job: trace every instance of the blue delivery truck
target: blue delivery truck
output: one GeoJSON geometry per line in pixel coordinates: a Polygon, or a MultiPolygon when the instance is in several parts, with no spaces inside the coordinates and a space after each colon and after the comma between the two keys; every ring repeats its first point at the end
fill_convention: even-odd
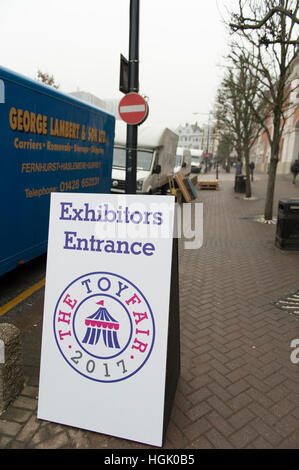
{"type": "Polygon", "coordinates": [[[6,69],[0,67],[0,156],[1,180],[0,203],[1,217],[0,252],[0,275],[1,275],[47,251],[47,245],[50,197],[50,192],[77,192],[110,193],[115,121],[114,116],[102,110],[33,80],[26,78],[6,69]]]}

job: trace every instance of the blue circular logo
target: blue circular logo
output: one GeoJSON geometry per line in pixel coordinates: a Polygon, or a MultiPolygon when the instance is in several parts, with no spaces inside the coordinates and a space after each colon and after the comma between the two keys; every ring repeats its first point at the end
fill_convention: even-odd
{"type": "Polygon", "coordinates": [[[102,272],[93,272],[81,276],[73,281],[64,289],[59,298],[56,305],[53,322],[55,339],[60,352],[65,360],[76,372],[89,379],[101,382],[115,382],[127,379],[140,371],[148,360],[153,348],[155,337],[155,323],[151,308],[146,298],[138,287],[127,279],[114,273],[102,272]]]}

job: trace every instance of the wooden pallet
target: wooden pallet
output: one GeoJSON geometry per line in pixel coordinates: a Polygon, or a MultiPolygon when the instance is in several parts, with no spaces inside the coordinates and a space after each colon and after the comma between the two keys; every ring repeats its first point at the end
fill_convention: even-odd
{"type": "Polygon", "coordinates": [[[175,175],[174,178],[178,186],[181,191],[185,202],[190,202],[191,200],[191,196],[185,184],[184,179],[184,175],[181,173],[179,173],[175,175]]]}
{"type": "Polygon", "coordinates": [[[199,179],[198,184],[199,189],[205,189],[218,190],[219,188],[219,184],[218,180],[200,180],[199,179]]]}

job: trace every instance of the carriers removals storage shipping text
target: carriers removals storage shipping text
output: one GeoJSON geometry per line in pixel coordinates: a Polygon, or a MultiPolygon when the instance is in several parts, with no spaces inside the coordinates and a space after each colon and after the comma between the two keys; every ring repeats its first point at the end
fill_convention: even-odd
{"type": "MultiPolygon", "coordinates": [[[[138,138],[136,188],[136,193],[144,193],[153,194],[160,190],[168,189],[168,176],[173,176],[176,159],[176,152],[178,141],[178,135],[170,129],[160,126],[143,123],[138,130],[138,138]]],[[[126,124],[121,121],[116,121],[113,161],[112,174],[112,192],[121,193],[125,193],[126,167],[126,124]]]]}
{"type": "Polygon", "coordinates": [[[77,192],[110,193],[115,118],[108,113],[38,82],[19,75],[4,68],[0,68],[0,155],[1,177],[1,218],[0,275],[46,252],[47,244],[50,197],[50,192],[77,192]]]}

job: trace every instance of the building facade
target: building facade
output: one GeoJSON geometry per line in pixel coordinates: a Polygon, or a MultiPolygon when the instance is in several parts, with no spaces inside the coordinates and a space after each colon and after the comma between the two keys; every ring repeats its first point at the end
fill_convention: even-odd
{"type": "Polygon", "coordinates": [[[202,129],[196,124],[198,123],[192,124],[186,123],[185,126],[181,125],[180,124],[176,130],[179,136],[179,141],[178,146],[184,148],[190,149],[191,148],[197,149],[201,149],[202,135],[202,129]]]}
{"type": "Polygon", "coordinates": [[[195,124],[191,124],[187,123],[184,125],[179,125],[175,132],[179,134],[179,142],[177,146],[190,149],[198,149],[212,154],[214,150],[214,142],[215,138],[214,131],[214,127],[205,123],[202,127],[198,127],[197,121],[195,124]]]}
{"type": "MultiPolygon", "coordinates": [[[[299,56],[293,61],[290,79],[290,84],[289,89],[290,93],[288,109],[286,113],[286,120],[280,144],[279,163],[278,161],[277,172],[279,174],[286,174],[290,173],[290,168],[292,163],[299,155],[299,56]]],[[[256,170],[262,172],[267,172],[269,167],[271,148],[266,134],[264,131],[256,140],[251,149],[250,158],[255,164],[256,170]]],[[[268,119],[267,126],[271,134],[272,131],[272,125],[271,118],[268,119]]]]}

